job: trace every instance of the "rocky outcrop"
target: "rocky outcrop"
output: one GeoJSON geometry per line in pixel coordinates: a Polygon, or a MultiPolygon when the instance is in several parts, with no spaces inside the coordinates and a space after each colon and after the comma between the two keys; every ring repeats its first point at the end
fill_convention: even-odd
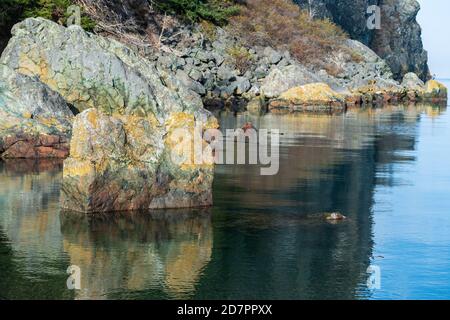
{"type": "MultiPolygon", "coordinates": [[[[62,208],[84,212],[122,211],[155,208],[174,208],[212,205],[211,193],[214,165],[186,165],[176,164],[171,157],[178,144],[170,140],[171,132],[177,128],[192,129],[195,123],[201,123],[204,129],[216,127],[217,123],[214,117],[204,109],[200,97],[189,90],[165,70],[158,70],[155,65],[116,41],[87,33],[77,26],[67,28],[40,18],[28,19],[13,28],[13,36],[3,54],[0,63],[20,79],[24,79],[42,90],[46,90],[46,94],[27,96],[26,86],[19,85],[14,87],[14,81],[8,81],[5,91],[15,93],[15,98],[0,109],[10,118],[16,117],[21,126],[30,126],[34,131],[50,134],[46,139],[39,135],[29,139],[36,149],[35,156],[44,156],[49,145],[62,145],[67,143],[74,113],[78,114],[74,120],[69,158],[65,161],[62,194],[62,208]],[[40,98],[47,99],[49,103],[35,104],[40,98]],[[17,103],[21,95],[30,102],[17,103]],[[50,119],[41,119],[43,114],[52,115],[50,119]],[[23,118],[29,118],[29,124],[22,122],[23,118]]],[[[28,157],[29,149],[23,146],[23,142],[4,139],[1,145],[11,157],[20,155],[28,157]]]]}
{"type": "MultiPolygon", "coordinates": [[[[185,47],[178,43],[173,44],[173,53],[159,52],[153,56],[159,68],[174,73],[179,81],[202,98],[207,108],[216,109],[228,108],[236,111],[244,106],[243,100],[248,100],[260,94],[262,82],[272,71],[296,64],[306,72],[310,73],[290,56],[289,52],[281,52],[268,47],[247,47],[237,38],[220,28],[216,28],[214,37],[210,39],[204,37],[202,33],[184,30],[191,35],[191,39],[196,39],[189,46],[185,47]]],[[[317,77],[312,78],[317,81],[317,77]]]]}
{"type": "Polygon", "coordinates": [[[446,86],[439,82],[435,80],[429,80],[425,85],[423,89],[419,90],[418,97],[423,96],[423,100],[432,102],[433,103],[438,103],[447,102],[448,96],[448,90],[446,86]]]}
{"type": "Polygon", "coordinates": [[[338,92],[344,92],[375,79],[394,82],[391,70],[384,60],[369,48],[358,41],[347,39],[342,45],[342,50],[338,53],[332,52],[328,55],[326,64],[335,66],[335,70],[316,70],[310,66],[305,66],[290,56],[289,52],[276,50],[270,47],[246,47],[238,40],[221,28],[217,28],[214,40],[203,39],[193,32],[192,38],[199,38],[198,42],[194,42],[190,47],[184,48],[175,46],[173,50],[179,53],[160,53],[154,56],[159,69],[174,73],[178,80],[203,99],[207,108],[216,109],[228,108],[234,111],[245,110],[246,100],[251,100],[260,95],[269,98],[275,98],[290,88],[312,83],[325,83],[338,92]]]}
{"type": "Polygon", "coordinates": [[[427,53],[424,49],[421,37],[421,28],[416,19],[420,6],[416,0],[381,0],[382,17],[385,17],[385,22],[382,22],[381,30],[376,30],[370,45],[378,55],[380,55],[390,66],[396,79],[399,80],[408,72],[414,72],[423,80],[428,80],[430,76],[429,68],[427,63],[428,59],[427,53]]]}
{"type": "Polygon", "coordinates": [[[414,73],[406,73],[401,84],[402,86],[403,87],[407,89],[416,90],[424,87],[424,82],[414,73]]]}
{"type": "Polygon", "coordinates": [[[328,58],[328,62],[337,66],[339,70],[334,74],[330,74],[324,70],[314,72],[297,63],[281,68],[274,68],[268,76],[262,80],[261,89],[261,93],[268,98],[274,98],[278,96],[289,89],[307,84],[324,82],[336,91],[343,92],[366,85],[370,81],[378,81],[392,84],[396,84],[389,66],[375,53],[370,49],[358,41],[348,40],[343,45],[346,47],[345,51],[350,52],[353,58],[340,54],[338,55],[330,54],[328,58]]]}
{"type": "Polygon", "coordinates": [[[422,80],[429,78],[429,70],[427,62],[427,54],[423,47],[421,36],[421,29],[416,19],[420,6],[416,0],[342,0],[338,1],[318,0],[295,0],[300,6],[310,11],[313,16],[321,18],[329,18],[342,27],[351,37],[369,46],[381,57],[386,60],[394,73],[395,79],[401,80],[404,74],[411,72],[417,73],[422,80]],[[367,8],[372,5],[378,5],[381,9],[381,30],[371,30],[367,28],[367,8]]]}
{"type": "Polygon", "coordinates": [[[7,65],[18,73],[35,78],[60,95],[79,112],[93,107],[111,113],[142,115],[154,114],[158,121],[164,121],[164,117],[171,111],[179,111],[188,110],[202,112],[200,99],[187,91],[184,86],[178,85],[173,77],[156,70],[153,64],[142,58],[125,46],[113,40],[89,34],[76,25],[66,28],[44,19],[28,19],[14,27],[12,31],[13,36],[3,54],[0,63],[7,65]]]}
{"type": "Polygon", "coordinates": [[[342,112],[348,107],[365,105],[376,106],[381,106],[389,104],[425,102],[439,105],[446,104],[447,100],[447,88],[442,84],[435,80],[431,80],[424,84],[415,74],[410,73],[405,76],[401,86],[394,81],[382,80],[370,80],[363,85],[344,92],[336,92],[331,87],[324,83],[315,83],[291,88],[269,101],[269,110],[274,113],[307,112],[342,112]]]}
{"type": "MultiPolygon", "coordinates": [[[[176,162],[172,155],[177,143],[172,135],[178,128],[193,132],[195,124],[194,114],[182,113],[171,113],[164,124],[159,125],[154,117],[139,117],[128,115],[118,115],[108,116],[95,109],[89,109],[78,115],[74,122],[70,156],[64,163],[64,172],[62,192],[62,208],[84,212],[100,212],[171,208],[199,207],[212,205],[212,187],[214,168],[213,162],[196,165],[176,162]]],[[[205,123],[204,129],[217,127],[213,118],[210,123],[205,123]]]]}

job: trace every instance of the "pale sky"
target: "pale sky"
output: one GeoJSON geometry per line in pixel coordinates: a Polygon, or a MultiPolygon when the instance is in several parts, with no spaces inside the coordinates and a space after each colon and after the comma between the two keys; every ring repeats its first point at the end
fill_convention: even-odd
{"type": "Polygon", "coordinates": [[[450,79],[450,0],[418,0],[421,6],[421,10],[419,13],[418,20],[422,28],[422,35],[425,48],[428,52],[430,69],[432,74],[436,74],[438,78],[445,78],[450,79]]]}

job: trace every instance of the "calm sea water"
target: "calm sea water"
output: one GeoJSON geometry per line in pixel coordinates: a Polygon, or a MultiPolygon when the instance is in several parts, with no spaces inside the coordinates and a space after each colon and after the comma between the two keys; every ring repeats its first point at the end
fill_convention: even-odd
{"type": "Polygon", "coordinates": [[[281,129],[280,172],[275,176],[263,177],[256,166],[217,166],[214,190],[215,205],[212,209],[88,216],[61,212],[58,204],[63,166],[57,162],[12,161],[0,163],[0,299],[30,299],[158,299],[445,299],[450,299],[450,114],[446,109],[429,106],[411,106],[364,110],[352,110],[340,115],[302,115],[251,117],[243,115],[221,115],[222,128],[235,128],[250,120],[260,128],[277,128],[281,129]],[[81,267],[81,290],[71,291],[66,288],[67,269],[71,264],[81,267]],[[324,212],[341,211],[349,219],[333,225],[322,218],[324,212]],[[369,266],[379,275],[379,287],[368,286],[369,266]]]}

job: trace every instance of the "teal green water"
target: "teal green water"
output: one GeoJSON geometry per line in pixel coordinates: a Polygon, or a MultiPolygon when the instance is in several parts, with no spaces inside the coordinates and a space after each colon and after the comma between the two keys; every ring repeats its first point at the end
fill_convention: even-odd
{"type": "Polygon", "coordinates": [[[182,299],[450,299],[450,165],[450,114],[447,109],[428,106],[412,106],[350,111],[339,115],[304,115],[252,117],[221,115],[222,128],[234,128],[251,119],[260,128],[277,128],[281,129],[280,172],[275,176],[260,176],[258,166],[217,166],[214,187],[214,207],[210,209],[89,216],[60,212],[58,203],[62,171],[60,163],[15,161],[0,163],[0,297],[6,299],[28,298],[35,299],[182,299]],[[71,264],[81,267],[81,290],[71,291],[66,288],[66,270],[71,264]],[[380,267],[380,288],[368,288],[368,266],[380,267]],[[349,218],[333,225],[322,218],[323,212],[340,211],[349,218]]]}

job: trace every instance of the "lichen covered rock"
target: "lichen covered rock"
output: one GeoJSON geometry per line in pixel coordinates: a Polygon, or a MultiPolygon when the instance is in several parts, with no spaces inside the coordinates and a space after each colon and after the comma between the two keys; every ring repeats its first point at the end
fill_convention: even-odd
{"type": "Polygon", "coordinates": [[[352,96],[357,95],[361,97],[360,104],[371,105],[377,105],[394,104],[399,102],[403,94],[403,88],[396,82],[392,80],[379,79],[377,80],[365,80],[359,83],[357,87],[350,90],[352,96]]]}
{"type": "Polygon", "coordinates": [[[446,86],[439,82],[435,80],[430,80],[425,84],[424,88],[423,93],[424,100],[427,100],[433,102],[443,102],[447,101],[448,97],[448,90],[446,86]]]}
{"type": "Polygon", "coordinates": [[[0,64],[10,72],[0,98],[7,102],[0,105],[0,112],[6,116],[0,120],[4,126],[1,131],[0,151],[11,157],[66,157],[68,153],[67,145],[70,138],[70,157],[64,162],[62,196],[62,208],[84,212],[126,211],[131,210],[209,206],[212,202],[213,163],[184,165],[174,161],[172,154],[178,143],[170,140],[171,133],[178,128],[193,130],[195,124],[200,123],[204,129],[217,127],[217,120],[204,109],[200,97],[190,91],[178,80],[166,71],[157,69],[153,63],[143,58],[119,42],[88,33],[77,26],[65,27],[44,19],[26,19],[11,30],[13,35],[0,60],[0,64]],[[16,132],[21,133],[9,137],[8,132],[16,132]]]}
{"type": "MultiPolygon", "coordinates": [[[[213,163],[204,163],[200,165],[179,163],[172,158],[176,144],[171,133],[179,127],[190,131],[194,130],[194,115],[187,113],[171,113],[164,124],[158,124],[153,117],[139,117],[128,115],[107,115],[95,109],[88,109],[77,116],[74,122],[70,156],[64,163],[62,195],[62,208],[71,210],[85,212],[100,212],[151,209],[195,207],[208,206],[212,204],[212,187],[214,168],[213,163]]],[[[218,127],[216,120],[212,117],[210,122],[205,123],[203,129],[218,127]]]]}
{"type": "Polygon", "coordinates": [[[300,111],[307,110],[312,111],[334,109],[343,109],[345,106],[345,97],[331,89],[326,83],[314,83],[292,88],[281,94],[278,98],[271,101],[268,108],[272,111],[287,109],[291,111],[300,111]]]}
{"type": "Polygon", "coordinates": [[[68,144],[71,128],[71,121],[73,117],[70,107],[61,96],[53,91],[47,86],[33,78],[21,74],[4,65],[0,65],[0,158],[67,158],[69,148],[68,144]]]}
{"type": "Polygon", "coordinates": [[[127,47],[114,40],[87,33],[81,27],[74,25],[66,28],[50,21],[40,18],[24,20],[15,26],[12,31],[13,36],[1,57],[0,63],[7,65],[18,73],[35,78],[63,97],[67,103],[73,105],[76,110],[81,111],[91,108],[100,109],[109,114],[114,113],[139,115],[144,116],[152,114],[162,123],[166,114],[172,111],[182,111],[186,109],[196,111],[201,102],[197,96],[190,94],[186,88],[175,81],[173,77],[158,71],[152,63],[142,58],[127,47]]]}

